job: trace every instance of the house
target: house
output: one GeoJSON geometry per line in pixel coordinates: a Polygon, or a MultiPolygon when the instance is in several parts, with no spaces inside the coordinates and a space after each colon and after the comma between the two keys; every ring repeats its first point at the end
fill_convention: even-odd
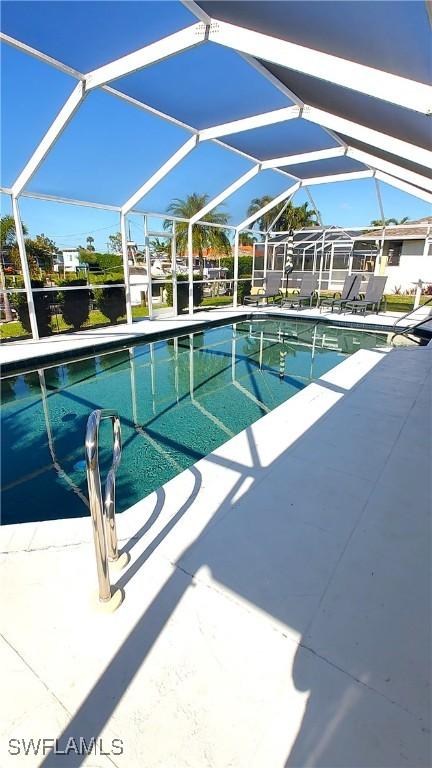
{"type": "Polygon", "coordinates": [[[81,267],[79,256],[79,250],[76,248],[67,248],[62,250],[61,254],[58,256],[54,262],[54,268],[53,266],[55,272],[76,272],[81,267]]]}
{"type": "Polygon", "coordinates": [[[388,275],[386,293],[414,291],[420,278],[425,284],[432,284],[432,216],[417,221],[407,222],[403,225],[369,229],[344,229],[333,226],[312,228],[298,231],[291,235],[285,233],[275,234],[268,239],[267,246],[262,242],[254,245],[253,271],[254,286],[262,284],[264,277],[264,255],[267,250],[266,272],[275,271],[284,276],[287,262],[291,259],[294,269],[290,275],[290,285],[297,285],[302,275],[307,271],[319,275],[319,289],[324,290],[340,290],[347,273],[359,273],[364,277],[363,290],[370,274],[388,275]]]}
{"type": "MultiPolygon", "coordinates": [[[[387,289],[389,293],[413,291],[415,283],[420,279],[425,283],[432,284],[432,216],[418,220],[406,222],[406,225],[386,228],[383,241],[383,249],[379,273],[388,276],[387,289]]],[[[364,241],[380,241],[382,237],[382,230],[371,230],[363,237],[364,241]]]]}

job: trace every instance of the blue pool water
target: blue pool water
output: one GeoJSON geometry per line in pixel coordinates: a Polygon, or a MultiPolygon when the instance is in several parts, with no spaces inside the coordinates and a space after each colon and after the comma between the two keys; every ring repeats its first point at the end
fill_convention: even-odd
{"type": "MultiPolygon", "coordinates": [[[[386,343],[386,335],[301,321],[260,320],[239,322],[172,339],[143,344],[81,360],[3,378],[1,382],[2,402],[2,524],[89,515],[85,500],[87,492],[83,444],[88,414],[97,407],[116,409],[121,419],[123,446],[122,462],[117,477],[117,510],[123,511],[299,391],[360,348],[382,346],[386,343]]],[[[102,470],[106,469],[111,456],[110,425],[103,422],[101,429],[100,457],[102,470]]]]}

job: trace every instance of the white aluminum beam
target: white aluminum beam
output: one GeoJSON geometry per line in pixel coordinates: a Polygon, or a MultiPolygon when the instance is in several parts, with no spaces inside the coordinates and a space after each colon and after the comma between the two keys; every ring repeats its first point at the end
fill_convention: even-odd
{"type": "Polygon", "coordinates": [[[432,153],[427,150],[375,130],[368,128],[368,127],[337,116],[325,111],[311,106],[306,106],[302,113],[302,118],[326,128],[339,132],[356,139],[362,142],[384,150],[395,155],[398,155],[427,168],[432,168],[432,153]]]}
{"type": "Polygon", "coordinates": [[[306,185],[305,189],[306,193],[313,208],[317,216],[318,221],[321,227],[322,225],[323,227],[323,221],[321,215],[321,213],[316,205],[312,195],[309,188],[306,185]]]}
{"type": "Polygon", "coordinates": [[[84,84],[80,81],[76,86],[48,130],[17,179],[12,186],[13,195],[17,197],[31,179],[75,113],[85,96],[84,84]]]}
{"type": "Polygon", "coordinates": [[[408,170],[402,167],[365,152],[349,147],[347,153],[348,156],[373,168],[394,176],[402,180],[415,185],[432,192],[432,179],[408,170]]]}
{"type": "Polygon", "coordinates": [[[126,214],[163,178],[188,154],[195,148],[198,142],[198,136],[192,136],[136,191],[126,202],[122,207],[122,214],[126,214]]]}
{"type": "Polygon", "coordinates": [[[341,146],[339,147],[315,151],[270,159],[262,162],[262,169],[269,169],[282,166],[299,164],[311,162],[338,157],[343,156],[346,152],[345,148],[341,146]]]}
{"type": "Polygon", "coordinates": [[[224,136],[286,121],[292,119],[298,118],[300,114],[300,108],[295,106],[288,107],[263,113],[207,128],[200,131],[200,140],[202,141],[216,138],[220,136],[224,136]]]}
{"type": "Polygon", "coordinates": [[[380,171],[376,171],[375,175],[377,179],[392,186],[401,190],[402,191],[421,199],[430,204],[432,204],[432,194],[427,192],[387,174],[380,171]]]}
{"type": "Polygon", "coordinates": [[[12,205],[17,243],[19,251],[22,272],[28,307],[30,324],[33,340],[39,340],[39,333],[33,297],[30,274],[27,257],[21,217],[17,198],[12,196],[12,205]]]}
{"type": "Polygon", "coordinates": [[[209,31],[209,40],[249,55],[335,84],[424,114],[432,114],[432,90],[428,85],[329,54],[225,22],[213,19],[209,31]]]}
{"type": "Polygon", "coordinates": [[[204,216],[216,207],[228,197],[240,188],[256,175],[260,172],[260,165],[258,164],[245,173],[210,201],[190,219],[190,224],[194,224],[201,220],[204,216]]]}
{"type": "Polygon", "coordinates": [[[84,75],[73,68],[68,66],[48,55],[2,32],[0,32],[0,40],[5,43],[19,50],[40,60],[49,65],[54,67],[60,71],[73,77],[80,80],[84,80],[84,75]]]}
{"type": "Polygon", "coordinates": [[[277,205],[284,201],[295,193],[301,187],[301,182],[298,181],[255,213],[239,224],[236,228],[237,231],[241,231],[249,227],[250,224],[260,218],[277,205]]]}
{"type": "Polygon", "coordinates": [[[176,54],[194,47],[204,42],[206,38],[206,24],[197,23],[150,44],[136,51],[111,62],[86,74],[86,89],[90,90],[137,71],[143,68],[166,59],[176,54]]]}
{"type": "Polygon", "coordinates": [[[309,178],[302,180],[302,186],[306,187],[310,185],[356,180],[370,178],[374,176],[374,171],[366,170],[362,171],[348,173],[336,174],[318,177],[309,178]]]}
{"type": "Polygon", "coordinates": [[[122,247],[122,253],[124,277],[125,289],[126,316],[128,324],[132,324],[133,321],[131,305],[131,291],[130,280],[129,265],[127,241],[126,222],[126,217],[122,212],[120,215],[120,224],[122,247]]]}

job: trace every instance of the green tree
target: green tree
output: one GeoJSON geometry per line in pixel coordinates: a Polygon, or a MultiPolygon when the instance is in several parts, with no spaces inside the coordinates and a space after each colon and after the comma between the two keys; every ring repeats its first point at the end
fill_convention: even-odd
{"type": "MultiPolygon", "coordinates": [[[[8,293],[4,290],[6,287],[6,283],[4,271],[4,255],[8,250],[17,249],[15,222],[14,217],[10,215],[5,215],[0,218],[0,248],[1,252],[0,257],[0,286],[2,290],[5,318],[5,322],[12,322],[13,316],[8,293]]],[[[23,234],[27,234],[27,228],[22,224],[23,234]]]]}
{"type": "MultiPolygon", "coordinates": [[[[213,227],[206,227],[201,222],[194,225],[192,234],[193,246],[193,251],[198,254],[202,269],[204,251],[211,249],[226,255],[231,255],[231,243],[225,230],[213,227]]],[[[174,199],[167,208],[167,212],[179,217],[189,219],[206,205],[209,200],[209,195],[194,193],[183,199],[174,199]]],[[[188,222],[176,222],[176,239],[177,251],[182,255],[186,254],[188,242],[188,222]]],[[[225,212],[215,210],[208,213],[203,217],[202,221],[223,225],[228,223],[229,217],[225,212]]],[[[167,220],[163,224],[165,229],[171,229],[171,221],[167,220]]]]}
{"type": "Polygon", "coordinates": [[[87,250],[91,251],[95,251],[94,243],[94,239],[92,236],[88,236],[86,239],[87,246],[87,250]]]}
{"type": "Polygon", "coordinates": [[[256,242],[256,238],[249,232],[242,232],[239,236],[239,244],[243,246],[251,246],[256,242]]]}
{"type": "MultiPolygon", "coordinates": [[[[268,231],[272,223],[279,213],[283,211],[276,225],[277,230],[284,231],[300,229],[304,227],[312,226],[317,224],[317,215],[315,211],[310,209],[307,202],[300,206],[296,206],[290,201],[287,205],[284,201],[271,209],[257,220],[259,228],[264,231],[268,231]]],[[[252,216],[264,207],[274,199],[270,195],[266,195],[260,198],[254,198],[250,204],[247,213],[248,216],[252,216]]]]}
{"type": "Polygon", "coordinates": [[[290,200],[277,223],[277,229],[280,231],[293,231],[317,225],[317,214],[315,210],[309,208],[309,206],[307,202],[299,206],[294,206],[290,200]]]}
{"type": "Polygon", "coordinates": [[[122,254],[122,242],[121,233],[117,231],[117,233],[109,236],[107,244],[108,251],[111,253],[118,254],[122,254]]]}
{"type": "Polygon", "coordinates": [[[170,256],[171,252],[171,244],[169,240],[163,241],[157,237],[151,240],[150,243],[151,252],[155,254],[162,254],[170,256]]]}
{"type": "Polygon", "coordinates": [[[380,219],[370,221],[372,227],[379,227],[391,225],[391,224],[396,225],[400,225],[404,224],[409,221],[409,217],[407,215],[399,220],[395,218],[389,218],[384,220],[380,219]]]}

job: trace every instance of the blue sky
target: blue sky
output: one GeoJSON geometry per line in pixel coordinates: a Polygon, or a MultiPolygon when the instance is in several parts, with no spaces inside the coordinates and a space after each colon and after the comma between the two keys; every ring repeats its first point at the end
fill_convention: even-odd
{"type": "MultiPolygon", "coordinates": [[[[100,91],[90,94],[30,184],[29,190],[120,205],[189,137],[189,133],[100,91]]],[[[4,31],[84,72],[196,21],[179,2],[111,3],[109,15],[103,2],[3,2],[4,31]]],[[[288,100],[235,53],[207,44],[115,83],[120,89],[198,128],[289,105],[288,100]]],[[[2,45],[2,185],[10,187],[76,83],[74,79],[8,46],[2,45]]],[[[208,142],[193,152],[141,202],[140,209],[164,212],[171,199],[197,191],[214,196],[251,166],[250,161],[208,142]]],[[[32,235],[42,231],[64,246],[85,242],[85,232],[94,236],[97,248],[105,248],[107,235],[118,230],[116,213],[22,199],[22,215],[32,235]]],[[[360,226],[379,216],[373,180],[315,186],[311,191],[326,223],[360,226]]],[[[225,209],[234,225],[242,221],[251,198],[266,194],[277,195],[291,184],[287,176],[265,171],[227,200],[225,209]]],[[[270,133],[247,137],[250,147],[262,145],[267,156],[279,155],[281,148],[288,154],[298,150],[306,139],[306,124],[291,120],[270,133]]],[[[386,216],[417,218],[430,214],[430,207],[421,201],[382,184],[382,192],[386,216]]],[[[332,140],[323,132],[316,146],[332,146],[332,140]]],[[[300,204],[307,199],[303,190],[293,199],[300,204]]],[[[2,194],[2,211],[8,211],[8,202],[2,194]]]]}

